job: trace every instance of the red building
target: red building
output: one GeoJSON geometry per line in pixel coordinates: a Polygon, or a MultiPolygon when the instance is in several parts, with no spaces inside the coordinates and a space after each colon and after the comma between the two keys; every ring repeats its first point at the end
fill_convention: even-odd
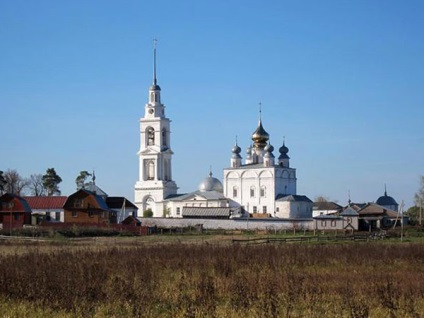
{"type": "Polygon", "coordinates": [[[3,229],[21,228],[24,225],[31,225],[31,209],[26,200],[19,196],[14,194],[6,193],[0,197],[0,223],[3,229]]]}

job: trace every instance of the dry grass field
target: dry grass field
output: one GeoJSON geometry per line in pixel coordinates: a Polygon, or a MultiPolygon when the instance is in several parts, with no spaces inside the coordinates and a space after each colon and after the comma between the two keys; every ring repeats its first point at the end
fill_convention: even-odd
{"type": "Polygon", "coordinates": [[[424,243],[387,243],[369,242],[350,244],[289,244],[247,245],[233,244],[226,237],[188,238],[175,236],[171,238],[117,238],[31,242],[9,241],[0,241],[0,317],[246,317],[422,317],[424,312],[424,243]]]}

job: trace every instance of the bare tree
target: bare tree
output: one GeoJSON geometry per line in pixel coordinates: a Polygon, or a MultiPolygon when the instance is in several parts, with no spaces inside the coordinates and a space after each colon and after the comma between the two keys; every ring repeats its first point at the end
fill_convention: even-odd
{"type": "Polygon", "coordinates": [[[330,200],[329,198],[322,195],[320,195],[314,198],[314,202],[329,202],[330,200]]]}
{"type": "Polygon", "coordinates": [[[0,171],[0,195],[3,195],[3,193],[5,189],[6,181],[4,176],[4,172],[2,171],[0,171]]]}
{"type": "Polygon", "coordinates": [[[28,187],[30,183],[28,179],[21,177],[17,171],[15,170],[8,169],[4,174],[4,179],[6,180],[6,184],[4,187],[5,192],[6,192],[18,195],[22,195],[27,187],[28,187]]]}
{"type": "Polygon", "coordinates": [[[44,196],[46,192],[46,190],[43,184],[43,176],[40,174],[32,174],[30,177],[29,181],[29,185],[28,187],[31,192],[32,195],[37,196],[44,196]]]}

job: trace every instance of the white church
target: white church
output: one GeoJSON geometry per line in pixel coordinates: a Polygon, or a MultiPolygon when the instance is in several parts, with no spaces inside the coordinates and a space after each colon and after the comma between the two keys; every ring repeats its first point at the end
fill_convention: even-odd
{"type": "Polygon", "coordinates": [[[170,127],[170,119],[165,116],[165,107],[161,100],[161,89],[157,83],[156,70],[156,46],[154,52],[153,83],[149,90],[148,102],[145,106],[144,116],[140,120],[139,178],[135,185],[135,203],[138,208],[138,215],[142,216],[144,211],[151,209],[154,217],[193,218],[240,218],[249,216],[283,218],[291,219],[296,218],[312,218],[313,203],[308,197],[296,194],[296,169],[290,167],[289,151],[284,142],[279,150],[280,154],[277,161],[273,155],[274,148],[269,142],[269,135],[263,127],[261,117],[256,129],[252,135],[252,145],[247,149],[245,161],[242,163],[241,149],[236,143],[232,149],[232,154],[229,168],[224,168],[223,183],[212,176],[212,172],[200,184],[198,190],[187,194],[177,194],[177,184],[172,178],[172,157],[170,127]]]}

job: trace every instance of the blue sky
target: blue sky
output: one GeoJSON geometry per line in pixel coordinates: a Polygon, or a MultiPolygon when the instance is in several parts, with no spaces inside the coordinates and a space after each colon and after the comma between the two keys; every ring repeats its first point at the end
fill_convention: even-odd
{"type": "Polygon", "coordinates": [[[144,113],[148,87],[152,80],[152,38],[158,38],[158,79],[168,116],[172,121],[173,177],[182,192],[194,191],[212,166],[214,175],[222,180],[222,169],[229,166],[232,146],[237,135],[243,157],[258,120],[258,103],[262,102],[262,120],[277,154],[285,135],[292,166],[297,168],[298,192],[313,198],[321,194],[345,205],[350,190],[352,200],[357,202],[374,201],[388,188],[388,194],[410,206],[423,171],[424,77],[424,1],[327,0],[317,1],[112,1],[0,0],[0,103],[2,134],[0,140],[0,170],[15,169],[24,177],[39,173],[44,174],[47,168],[54,167],[63,180],[60,187],[65,196],[75,191],[75,179],[81,170],[96,170],[97,184],[110,195],[124,195],[133,200],[133,188],[138,176],[139,119],[144,113]]]}

